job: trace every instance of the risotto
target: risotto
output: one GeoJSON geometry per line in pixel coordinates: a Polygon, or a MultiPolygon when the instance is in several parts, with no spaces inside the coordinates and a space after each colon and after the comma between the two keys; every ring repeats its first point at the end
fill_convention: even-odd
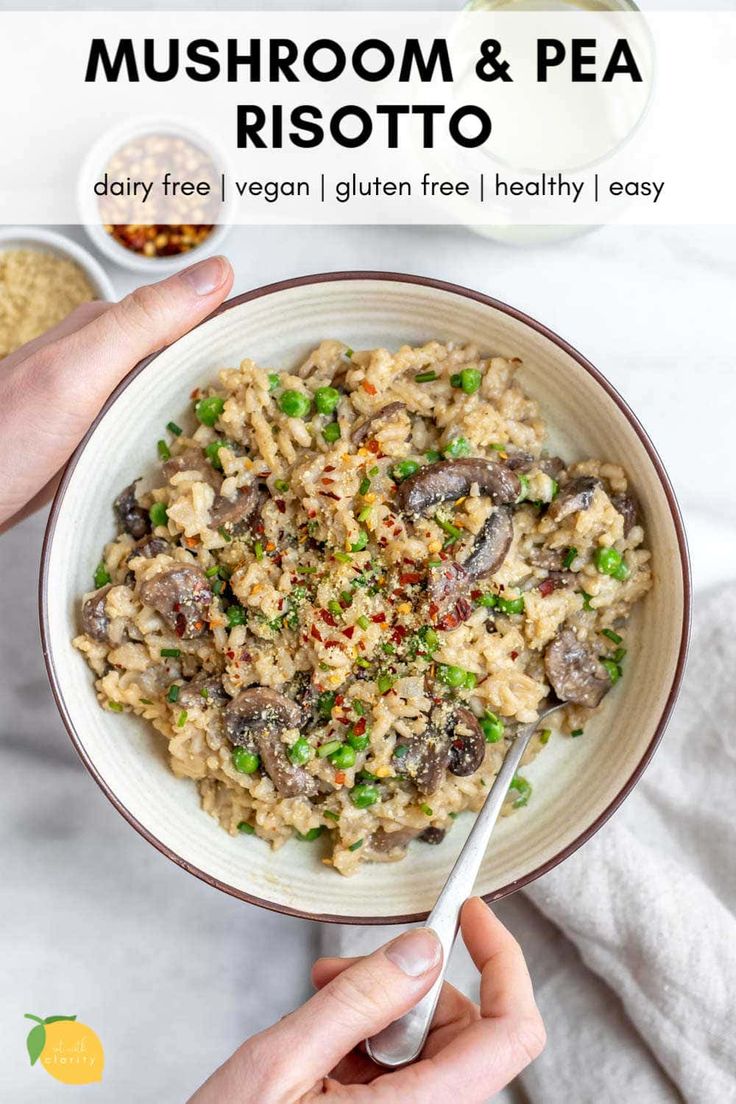
{"type": "MultiPolygon", "coordinates": [[[[469,343],[358,351],[330,339],[291,372],[274,373],[248,360],[221,372],[214,386],[193,394],[191,410],[158,441],[159,464],[123,490],[113,504],[119,535],[106,546],[81,609],[81,634],[74,642],[95,673],[99,702],[105,710],[136,713],[162,734],[173,773],[198,785],[203,808],[230,833],[256,834],[275,846],[323,837],[324,862],[349,875],[363,862],[404,858],[411,840],[438,844],[462,810],[478,811],[518,726],[532,722],[551,692],[569,704],[559,721],[563,735],[581,735],[588,715],[625,672],[625,619],[652,584],[642,525],[622,467],[595,458],[569,463],[544,451],[545,428],[539,410],[514,377],[521,362],[483,354],[469,343]]],[[[531,784],[520,772],[507,798],[508,811],[529,803],[531,784]]],[[[551,734],[537,732],[527,757],[537,754],[551,734]]]]}

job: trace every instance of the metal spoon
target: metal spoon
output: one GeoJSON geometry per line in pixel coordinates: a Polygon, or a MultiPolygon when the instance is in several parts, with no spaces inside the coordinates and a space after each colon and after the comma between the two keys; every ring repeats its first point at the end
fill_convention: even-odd
{"type": "Polygon", "coordinates": [[[419,1003],[402,1017],[366,1041],[366,1050],[370,1058],[378,1064],[388,1068],[398,1068],[416,1059],[424,1046],[434,1014],[459,926],[460,909],[470,895],[508,789],[533,734],[545,719],[567,704],[550,695],[543,704],[537,720],[519,729],[505,756],[503,763],[479,813],[472,829],[426,923],[437,934],[443,949],[443,964],[441,972],[432,988],[419,1003]]]}

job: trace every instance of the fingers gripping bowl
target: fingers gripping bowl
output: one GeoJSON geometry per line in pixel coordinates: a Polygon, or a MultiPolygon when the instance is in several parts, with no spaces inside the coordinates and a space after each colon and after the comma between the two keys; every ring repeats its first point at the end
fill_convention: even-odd
{"type": "Polygon", "coordinates": [[[381,921],[426,910],[466,830],[462,814],[440,848],[412,844],[406,861],[372,866],[355,879],[339,879],[322,858],[349,874],[362,859],[400,858],[410,836],[439,837],[461,810],[477,808],[499,764],[506,725],[531,719],[550,682],[586,707],[595,706],[625,663],[626,674],[589,722],[573,711],[562,728],[586,730],[584,740],[555,735],[524,775],[534,786],[533,802],[502,824],[481,876],[482,892],[503,892],[560,859],[615,806],[651,753],[676,691],[687,631],[687,566],[677,507],[649,443],[589,368],[561,343],[507,309],[460,290],[402,278],[329,277],[258,292],[231,306],[138,372],[112,401],[64,479],[50,528],[44,567],[44,628],[55,689],[81,752],[107,791],[138,827],[178,861],[234,893],[305,914],[381,921]],[[114,537],[110,504],[115,498],[122,534],[107,547],[98,582],[111,588],[89,604],[82,647],[97,670],[103,714],[68,640],[78,634],[77,609],[102,543],[114,537]],[[296,841],[273,853],[259,841],[228,836],[198,809],[196,790],[166,771],[166,742],[177,774],[198,780],[205,806],[230,830],[247,825],[274,842],[329,830],[332,848],[296,841]],[[163,464],[140,464],[172,418],[184,432],[165,437],[163,464]],[[649,587],[650,550],[657,583],[623,633],[622,618],[649,587]],[[355,350],[401,349],[397,354],[351,351],[340,341],[319,345],[329,333],[347,336],[355,350]],[[123,452],[114,466],[101,463],[111,433],[123,452]],[[635,519],[622,469],[627,468],[642,506],[635,519]],[[195,390],[200,418],[175,398],[195,390]],[[145,720],[116,714],[132,708],[167,736],[155,738],[145,720]],[[121,484],[141,473],[145,480],[120,498],[121,484]],[[145,426],[130,420],[145,408],[145,426]]]}

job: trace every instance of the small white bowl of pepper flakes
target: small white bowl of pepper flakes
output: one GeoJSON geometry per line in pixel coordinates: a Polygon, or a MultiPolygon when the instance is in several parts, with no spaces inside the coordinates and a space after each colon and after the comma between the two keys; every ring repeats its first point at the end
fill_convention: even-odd
{"type": "Polygon", "coordinates": [[[116,298],[113,287],[101,266],[84,248],[62,234],[42,228],[19,227],[0,230],[0,360],[16,349],[39,336],[61,321],[82,303],[94,300],[112,301],[116,298]]]}
{"type": "Polygon", "coordinates": [[[126,124],[103,136],[90,151],[80,175],[79,199],[82,221],[93,243],[108,259],[131,270],[159,276],[183,267],[204,256],[218,252],[229,227],[221,200],[222,156],[206,138],[177,122],[148,119],[126,124]]]}

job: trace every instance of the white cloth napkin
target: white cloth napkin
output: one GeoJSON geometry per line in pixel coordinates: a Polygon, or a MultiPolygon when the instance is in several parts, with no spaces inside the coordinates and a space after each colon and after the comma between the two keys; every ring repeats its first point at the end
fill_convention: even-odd
{"type": "MultiPolygon", "coordinates": [[[[681,698],[660,749],[638,787],[606,826],[566,862],[522,892],[498,904],[497,912],[524,946],[549,1037],[546,1052],[497,1101],[527,1100],[533,1104],[656,1104],[682,1100],[696,1104],[736,1102],[736,1033],[733,1014],[736,1003],[736,821],[733,810],[736,793],[736,680],[736,589],[735,585],[704,594],[696,602],[692,649],[681,698]]],[[[398,928],[363,930],[344,928],[323,930],[323,948],[330,953],[363,953],[395,934],[398,928]]],[[[450,970],[452,980],[471,995],[477,990],[474,972],[464,948],[456,948],[450,970]]]]}

